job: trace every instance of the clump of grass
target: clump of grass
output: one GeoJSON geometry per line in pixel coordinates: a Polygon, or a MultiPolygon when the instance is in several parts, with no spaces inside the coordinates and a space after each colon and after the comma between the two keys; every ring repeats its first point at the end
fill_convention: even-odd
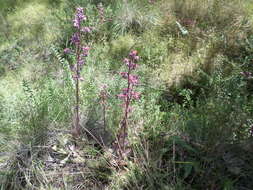
{"type": "Polygon", "coordinates": [[[29,43],[32,41],[37,41],[37,43],[42,42],[47,45],[53,42],[59,37],[60,33],[59,26],[55,19],[51,16],[52,14],[52,9],[47,8],[46,4],[34,2],[32,3],[25,3],[24,5],[16,7],[15,11],[7,15],[6,20],[7,25],[8,23],[8,32],[12,39],[15,37],[23,40],[22,43],[29,43]],[[22,33],[22,36],[19,35],[22,33]],[[26,16],[29,15],[29,17],[26,16]]]}
{"type": "Polygon", "coordinates": [[[135,45],[135,40],[134,36],[130,35],[123,35],[125,36],[120,36],[116,39],[111,41],[110,51],[109,51],[111,56],[115,59],[119,59],[118,60],[122,59],[122,57],[126,56],[131,48],[135,45]]]}
{"type": "Polygon", "coordinates": [[[4,64],[5,73],[0,82],[0,128],[1,134],[0,151],[13,151],[13,156],[0,154],[1,171],[0,184],[8,185],[1,188],[62,189],[87,188],[110,189],[249,189],[253,186],[251,182],[252,148],[252,78],[252,20],[249,15],[251,8],[248,2],[205,0],[174,1],[162,0],[151,3],[147,0],[109,1],[55,1],[55,6],[47,0],[42,1],[20,1],[15,10],[11,5],[9,11],[4,8],[9,2],[3,4],[5,28],[0,30],[6,37],[1,37],[0,59],[4,64]],[[76,5],[87,6],[88,26],[95,25],[94,35],[86,40],[94,47],[87,60],[91,65],[83,69],[80,75],[86,76],[80,87],[80,111],[80,125],[87,127],[107,148],[103,149],[94,140],[82,138],[75,140],[57,136],[63,133],[69,133],[68,128],[73,118],[70,109],[75,99],[71,96],[75,82],[71,77],[71,72],[66,60],[74,60],[72,55],[60,55],[59,50],[69,45],[69,34],[72,33],[69,21],[76,5]],[[139,104],[133,102],[134,113],[129,120],[128,140],[132,151],[128,161],[119,169],[110,149],[112,137],[116,136],[122,113],[118,106],[119,102],[114,96],[125,86],[119,76],[115,75],[121,68],[119,62],[134,46],[142,56],[138,73],[143,82],[139,87],[142,97],[139,104]],[[105,96],[99,87],[103,84],[107,85],[106,107],[102,109],[99,100],[105,96]],[[56,166],[59,170],[57,175],[48,168],[47,156],[57,162],[56,166]],[[44,146],[54,150],[38,152],[33,146],[44,146]],[[104,12],[98,17],[97,4],[103,2],[104,12]],[[105,122],[108,133],[99,133],[105,122]],[[62,173],[61,166],[65,171],[74,170],[81,173],[62,173]],[[54,43],[53,53],[47,46],[56,41],[60,43],[54,43]],[[21,155],[20,148],[29,150],[21,155]],[[13,144],[24,144],[18,148],[13,144]],[[21,37],[19,31],[26,32],[21,37]],[[10,165],[5,165],[6,159],[10,165]]]}
{"type": "Polygon", "coordinates": [[[138,1],[124,1],[121,3],[117,4],[118,6],[115,13],[116,16],[113,21],[113,31],[118,34],[121,35],[130,32],[136,33],[136,34],[144,32],[145,30],[154,26],[158,24],[159,13],[157,14],[147,8],[142,2],[138,1]]]}

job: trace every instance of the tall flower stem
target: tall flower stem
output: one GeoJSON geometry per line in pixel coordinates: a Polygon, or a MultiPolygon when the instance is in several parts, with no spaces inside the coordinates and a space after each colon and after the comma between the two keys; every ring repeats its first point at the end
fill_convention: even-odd
{"type": "Polygon", "coordinates": [[[131,101],[130,93],[131,95],[130,91],[131,87],[130,89],[131,84],[130,81],[130,77],[129,79],[131,70],[130,66],[128,66],[127,79],[128,82],[127,87],[127,92],[126,103],[125,107],[126,105],[124,112],[125,110],[122,126],[121,126],[123,129],[123,145],[122,150],[125,151],[125,144],[126,144],[125,142],[127,134],[128,123],[127,122],[128,115],[129,109],[130,99],[131,101]]]}
{"type": "Polygon", "coordinates": [[[126,64],[128,68],[127,72],[122,72],[120,73],[123,78],[127,80],[127,88],[122,89],[123,93],[118,95],[118,97],[122,99],[124,101],[123,106],[123,114],[124,112],[123,118],[120,124],[120,128],[119,132],[117,136],[117,140],[119,152],[119,154],[123,159],[123,154],[126,153],[126,144],[127,144],[126,140],[128,136],[127,132],[128,130],[128,120],[129,114],[131,111],[131,107],[130,107],[132,100],[136,100],[139,99],[140,95],[139,93],[134,91],[134,85],[135,87],[138,83],[138,76],[131,74],[132,71],[136,69],[137,65],[136,63],[139,59],[139,56],[137,56],[137,51],[131,51],[129,55],[129,59],[127,58],[124,59],[124,63],[126,64]]]}
{"type": "MultiPolygon", "coordinates": [[[[84,79],[80,76],[80,74],[82,69],[85,64],[86,60],[86,58],[88,55],[90,47],[86,46],[83,46],[82,41],[82,34],[85,33],[87,34],[91,32],[91,27],[82,27],[82,22],[87,20],[85,19],[87,19],[85,15],[84,16],[84,12],[83,8],[79,7],[76,10],[75,16],[73,20],[73,25],[76,30],[76,31],[72,36],[71,40],[71,44],[73,44],[75,48],[75,60],[76,60],[74,64],[70,64],[70,66],[73,76],[73,78],[75,82],[75,98],[74,109],[73,130],[73,136],[78,137],[79,137],[81,133],[80,116],[80,81],[84,79]]],[[[67,48],[63,51],[67,54],[72,54],[72,50],[69,48],[67,48]]]]}
{"type": "Polygon", "coordinates": [[[80,73],[80,69],[79,65],[80,59],[80,52],[81,46],[80,48],[81,40],[81,34],[79,29],[77,33],[79,40],[80,38],[80,41],[77,46],[76,51],[76,55],[77,59],[76,62],[76,90],[75,88],[76,92],[76,103],[75,110],[76,108],[75,125],[75,131],[78,137],[79,136],[80,136],[80,121],[79,108],[80,110],[79,103],[80,103],[79,98],[80,100],[79,96],[80,92],[78,91],[80,91],[79,87],[80,73]]]}

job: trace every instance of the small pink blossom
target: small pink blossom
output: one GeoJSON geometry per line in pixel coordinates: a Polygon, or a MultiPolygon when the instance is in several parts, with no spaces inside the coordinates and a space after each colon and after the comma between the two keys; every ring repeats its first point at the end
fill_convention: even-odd
{"type": "Polygon", "coordinates": [[[85,64],[84,60],[79,60],[78,62],[79,66],[83,66],[85,64]]]}
{"type": "Polygon", "coordinates": [[[130,88],[123,88],[122,91],[125,95],[126,94],[130,91],[130,88]]]}
{"type": "Polygon", "coordinates": [[[134,85],[137,85],[138,83],[138,76],[136,75],[129,75],[129,82],[134,85]]]}
{"type": "Polygon", "coordinates": [[[128,94],[120,93],[122,94],[118,94],[117,97],[121,99],[126,99],[127,95],[128,94]]]}
{"type": "Polygon", "coordinates": [[[80,35],[79,37],[78,33],[75,33],[72,35],[71,42],[72,43],[76,45],[78,45],[80,42],[80,35]]]}
{"type": "Polygon", "coordinates": [[[243,71],[245,72],[240,72],[240,74],[244,76],[244,77],[250,79],[248,78],[253,78],[252,75],[252,73],[247,71],[243,71]]]}
{"type": "Polygon", "coordinates": [[[84,27],[80,30],[83,32],[87,33],[91,33],[92,32],[92,28],[90,27],[84,27]]]}
{"type": "Polygon", "coordinates": [[[66,54],[72,53],[71,52],[70,48],[65,48],[64,51],[65,55],[66,54]]]}
{"type": "Polygon", "coordinates": [[[83,47],[82,48],[82,56],[87,57],[89,52],[90,48],[89,46],[85,46],[83,47]]]}
{"type": "Polygon", "coordinates": [[[132,50],[134,51],[131,51],[129,55],[130,57],[134,57],[137,56],[138,53],[137,50],[132,50]]]}
{"type": "Polygon", "coordinates": [[[79,79],[78,78],[78,76],[74,74],[73,73],[72,78],[75,80],[79,79]]]}
{"type": "Polygon", "coordinates": [[[122,61],[128,66],[130,61],[128,58],[126,58],[122,61]]]}
{"type": "Polygon", "coordinates": [[[104,84],[103,83],[100,87],[101,90],[106,90],[104,89],[108,88],[108,85],[104,84]]]}
{"type": "Polygon", "coordinates": [[[132,92],[132,98],[136,100],[140,99],[140,95],[142,95],[138,92],[132,92]]]}
{"type": "Polygon", "coordinates": [[[128,77],[128,73],[126,72],[120,72],[120,75],[124,78],[126,79],[128,77]]]}

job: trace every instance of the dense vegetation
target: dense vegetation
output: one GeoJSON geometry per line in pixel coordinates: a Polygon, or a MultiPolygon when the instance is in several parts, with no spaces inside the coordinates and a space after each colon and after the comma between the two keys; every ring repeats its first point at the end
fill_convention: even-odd
{"type": "Polygon", "coordinates": [[[251,190],[253,186],[253,16],[253,5],[252,0],[72,0],[0,0],[0,190],[36,189],[41,190],[107,189],[190,190],[251,190]],[[75,76],[71,70],[77,61],[77,56],[68,52],[75,51],[76,47],[71,36],[76,30],[73,23],[76,7],[83,7],[86,18],[84,25],[88,34],[81,37],[89,51],[85,57],[85,63],[80,72],[80,76],[75,76]],[[126,66],[126,59],[131,51],[138,54],[138,66],[133,67],[134,77],[140,81],[131,83],[126,66]],[[79,83],[78,124],[80,128],[76,134],[76,83],[78,79],[79,83]],[[132,101],[124,99],[130,93],[129,88],[134,88],[132,101]]]}

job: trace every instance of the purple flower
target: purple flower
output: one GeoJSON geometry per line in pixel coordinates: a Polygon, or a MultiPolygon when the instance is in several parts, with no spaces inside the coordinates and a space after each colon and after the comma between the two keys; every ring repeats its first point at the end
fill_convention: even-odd
{"type": "Polygon", "coordinates": [[[252,73],[247,71],[243,71],[245,72],[240,72],[240,74],[244,76],[244,77],[250,79],[248,78],[252,78],[252,73]]]}
{"type": "Polygon", "coordinates": [[[136,69],[137,65],[136,63],[131,62],[129,65],[130,69],[132,69],[132,70],[136,69]]]}
{"type": "Polygon", "coordinates": [[[123,88],[122,90],[123,94],[127,94],[130,90],[130,88],[123,88]]]}
{"type": "Polygon", "coordinates": [[[122,61],[128,66],[130,62],[131,61],[127,58],[126,58],[122,61]]]}
{"type": "Polygon", "coordinates": [[[132,92],[132,98],[136,100],[140,99],[140,95],[142,95],[138,92],[132,92]]]}
{"type": "Polygon", "coordinates": [[[73,44],[78,45],[80,42],[80,38],[78,34],[79,33],[75,33],[72,35],[71,42],[71,43],[75,43],[73,44]]]}
{"type": "Polygon", "coordinates": [[[122,61],[132,70],[136,69],[137,65],[135,62],[139,60],[139,56],[137,56],[137,51],[132,51],[129,55],[130,59],[126,58],[122,61]]]}
{"type": "Polygon", "coordinates": [[[79,77],[75,74],[72,75],[72,76],[74,80],[77,80],[78,78],[79,77]]]}
{"type": "Polygon", "coordinates": [[[76,9],[76,12],[75,17],[73,21],[74,28],[75,27],[77,28],[80,29],[81,23],[82,21],[86,20],[86,16],[84,14],[83,8],[80,7],[76,9]]]}
{"type": "Polygon", "coordinates": [[[124,78],[126,79],[128,77],[128,73],[126,72],[120,72],[120,75],[124,78]]]}
{"type": "Polygon", "coordinates": [[[82,27],[81,31],[87,33],[91,33],[93,28],[89,27],[82,27]]]}
{"type": "Polygon", "coordinates": [[[90,47],[88,46],[83,46],[82,49],[82,53],[80,54],[84,57],[87,57],[89,53],[90,47]]]}
{"type": "Polygon", "coordinates": [[[137,85],[138,83],[138,76],[136,75],[129,75],[129,82],[133,85],[137,85]]]}
{"type": "Polygon", "coordinates": [[[135,50],[134,50],[130,52],[129,56],[132,60],[133,61],[138,61],[139,59],[138,52],[135,50]]]}
{"type": "Polygon", "coordinates": [[[122,99],[126,99],[127,98],[127,94],[122,93],[117,95],[118,97],[118,98],[122,99]]]}
{"type": "Polygon", "coordinates": [[[85,64],[84,59],[83,61],[82,59],[78,61],[79,66],[83,66],[85,64]]]}
{"type": "Polygon", "coordinates": [[[137,56],[138,52],[136,50],[132,50],[129,55],[131,57],[137,56]]]}
{"type": "Polygon", "coordinates": [[[65,55],[66,54],[72,53],[71,52],[70,48],[65,48],[64,51],[65,55]]]}
{"type": "Polygon", "coordinates": [[[75,72],[75,65],[70,64],[69,66],[71,71],[74,72],[75,72]]]}
{"type": "Polygon", "coordinates": [[[103,83],[100,87],[101,90],[106,90],[104,89],[108,88],[108,85],[104,84],[103,83]]]}

